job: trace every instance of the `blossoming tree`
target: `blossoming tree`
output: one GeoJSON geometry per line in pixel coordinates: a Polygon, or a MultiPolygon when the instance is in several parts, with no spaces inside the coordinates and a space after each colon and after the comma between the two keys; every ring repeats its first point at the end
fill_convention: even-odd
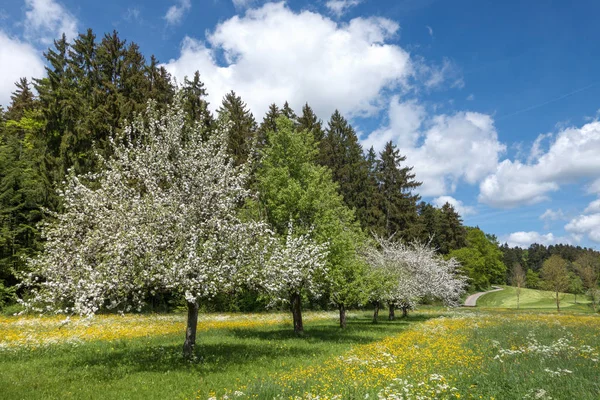
{"type": "Polygon", "coordinates": [[[366,252],[366,258],[373,271],[373,275],[382,277],[386,280],[382,286],[383,290],[374,290],[372,301],[378,304],[386,301],[390,308],[390,319],[394,319],[394,308],[401,308],[405,317],[410,309],[414,309],[419,300],[426,297],[435,298],[441,300],[448,305],[457,305],[460,295],[464,292],[467,280],[465,276],[458,273],[459,263],[453,258],[447,260],[437,254],[431,246],[417,242],[407,245],[402,243],[376,237],[378,248],[369,248],[366,252]]]}
{"type": "Polygon", "coordinates": [[[291,222],[284,241],[280,241],[274,238],[274,248],[264,270],[264,276],[260,280],[262,289],[269,295],[273,302],[289,303],[293,317],[294,332],[298,334],[303,333],[303,325],[301,307],[301,300],[303,292],[316,298],[323,294],[324,276],[327,272],[326,265],[327,250],[328,244],[316,244],[309,234],[295,235],[291,222]]]}
{"type": "Polygon", "coordinates": [[[102,161],[104,168],[100,173],[79,177],[70,175],[61,194],[64,200],[64,213],[54,214],[54,221],[42,227],[46,242],[45,251],[38,257],[30,261],[31,272],[24,277],[24,286],[32,289],[32,297],[25,303],[35,310],[92,315],[103,307],[125,311],[141,308],[147,294],[159,290],[168,290],[185,296],[188,311],[184,355],[191,358],[194,351],[199,302],[244,282],[253,282],[257,277],[257,266],[267,263],[272,236],[264,223],[241,221],[237,216],[237,209],[241,201],[249,195],[246,185],[248,166],[235,166],[226,152],[227,123],[223,118],[205,140],[204,126],[187,124],[180,99],[161,116],[155,104],[150,103],[144,115],[138,116],[124,131],[122,136],[111,141],[113,157],[102,161]]]}

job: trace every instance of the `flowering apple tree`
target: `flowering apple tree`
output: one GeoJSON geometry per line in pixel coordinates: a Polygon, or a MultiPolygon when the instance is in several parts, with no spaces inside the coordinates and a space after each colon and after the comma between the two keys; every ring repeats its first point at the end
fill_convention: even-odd
{"type": "Polygon", "coordinates": [[[30,271],[24,278],[23,286],[31,290],[31,298],[24,302],[33,310],[92,315],[102,307],[124,311],[142,308],[146,294],[159,290],[167,290],[184,295],[189,309],[183,355],[190,358],[194,351],[199,302],[242,283],[253,282],[257,279],[258,266],[267,262],[272,234],[262,222],[242,222],[237,216],[237,207],[250,194],[246,188],[249,166],[235,166],[226,152],[228,124],[222,119],[210,135],[203,135],[205,129],[201,124],[187,125],[180,98],[166,112],[160,113],[154,103],[149,103],[147,110],[124,129],[124,135],[111,140],[113,157],[102,161],[104,167],[101,172],[80,177],[69,175],[60,194],[63,198],[64,212],[53,215],[53,221],[43,226],[43,234],[46,240],[45,251],[29,263],[30,271]]]}
{"type": "Polygon", "coordinates": [[[372,289],[372,301],[377,304],[387,302],[390,308],[390,319],[394,319],[394,308],[402,309],[404,316],[417,305],[418,301],[426,297],[438,299],[451,306],[457,305],[466,285],[467,278],[457,272],[460,265],[455,259],[445,259],[438,255],[430,245],[416,242],[407,245],[402,243],[376,237],[378,248],[369,248],[366,252],[366,258],[373,271],[371,275],[380,277],[380,286],[372,289]]]}
{"type": "Polygon", "coordinates": [[[290,222],[285,240],[274,238],[272,251],[264,270],[264,275],[259,281],[263,290],[267,293],[274,303],[286,303],[290,305],[295,333],[299,334],[303,333],[303,327],[301,307],[302,294],[305,293],[315,298],[320,297],[325,286],[325,279],[328,250],[328,243],[318,244],[308,234],[300,235],[295,235],[290,222]]]}

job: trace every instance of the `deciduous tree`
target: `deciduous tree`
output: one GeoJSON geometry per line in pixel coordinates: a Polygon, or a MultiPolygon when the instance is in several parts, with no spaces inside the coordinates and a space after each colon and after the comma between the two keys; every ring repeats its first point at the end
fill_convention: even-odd
{"type": "Polygon", "coordinates": [[[264,264],[267,256],[261,245],[270,240],[266,226],[258,222],[243,222],[237,216],[237,205],[249,194],[246,188],[247,166],[235,166],[227,152],[228,123],[222,122],[208,139],[203,139],[200,125],[188,125],[180,96],[172,109],[161,113],[152,102],[145,113],[128,125],[123,136],[110,140],[114,157],[102,161],[104,168],[98,173],[81,176],[70,175],[62,192],[65,212],[52,214],[55,220],[44,225],[45,251],[30,262],[31,272],[24,277],[24,286],[33,290],[27,305],[37,310],[92,315],[103,307],[125,311],[142,307],[147,293],[162,290],[174,291],[185,297],[188,310],[184,355],[190,358],[194,352],[199,302],[231,288],[243,281],[252,281],[256,272],[254,266],[264,264]]]}

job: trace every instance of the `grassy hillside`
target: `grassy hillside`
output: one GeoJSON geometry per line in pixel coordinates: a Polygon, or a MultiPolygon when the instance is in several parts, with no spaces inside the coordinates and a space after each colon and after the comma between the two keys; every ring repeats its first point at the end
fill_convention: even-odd
{"type": "MultiPolygon", "coordinates": [[[[477,307],[494,308],[517,308],[517,303],[516,288],[509,286],[503,286],[504,290],[486,294],[480,297],[477,301],[477,307]]],[[[520,304],[520,308],[525,309],[556,309],[556,302],[553,292],[530,289],[521,289],[520,304]]],[[[561,299],[560,304],[561,310],[591,312],[590,302],[585,295],[577,295],[577,303],[575,303],[575,295],[565,293],[560,296],[561,299]]]]}

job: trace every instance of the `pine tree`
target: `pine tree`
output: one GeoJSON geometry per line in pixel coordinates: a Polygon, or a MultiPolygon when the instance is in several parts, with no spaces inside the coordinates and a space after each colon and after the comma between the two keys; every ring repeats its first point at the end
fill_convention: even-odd
{"type": "Polygon", "coordinates": [[[295,126],[297,123],[297,116],[291,107],[290,107],[288,102],[286,101],[281,111],[282,115],[289,119],[295,126]]]}
{"type": "Polygon", "coordinates": [[[320,150],[321,163],[331,169],[334,181],[338,183],[340,190],[346,204],[356,212],[357,217],[363,228],[367,228],[369,218],[367,215],[368,203],[373,192],[374,188],[369,185],[369,167],[363,153],[362,147],[354,130],[343,116],[336,110],[329,121],[325,136],[321,142],[320,150]]]}
{"type": "Polygon", "coordinates": [[[198,71],[196,71],[192,80],[191,81],[185,76],[182,91],[184,99],[183,108],[187,115],[189,121],[196,121],[201,122],[206,129],[210,129],[214,122],[211,114],[208,108],[209,103],[206,100],[208,94],[204,84],[200,79],[200,75],[198,71]]]}
{"type": "Polygon", "coordinates": [[[441,207],[440,226],[442,239],[440,248],[439,249],[440,253],[447,254],[453,250],[459,249],[466,246],[466,229],[462,224],[462,219],[451,204],[447,202],[441,207]]]}
{"type": "Polygon", "coordinates": [[[35,108],[38,104],[29,89],[25,80],[21,80],[12,98],[12,103],[7,114],[8,120],[0,122],[0,283],[10,286],[18,283],[13,273],[23,271],[25,258],[33,256],[40,248],[41,240],[36,226],[43,216],[39,205],[43,205],[51,209],[56,207],[56,198],[46,174],[44,161],[45,151],[41,134],[43,123],[42,114],[35,108]]]}
{"type": "Polygon", "coordinates": [[[255,120],[252,114],[247,108],[246,104],[242,101],[241,97],[237,96],[234,91],[225,95],[221,106],[218,110],[218,113],[221,118],[226,118],[231,124],[229,137],[228,149],[234,160],[237,166],[248,160],[255,138],[257,128],[255,120]]]}
{"type": "Polygon", "coordinates": [[[263,120],[258,129],[257,138],[257,145],[261,148],[268,144],[268,132],[274,132],[277,130],[277,126],[276,122],[278,117],[282,115],[281,112],[275,103],[272,103],[269,108],[263,120]]]}
{"type": "Polygon", "coordinates": [[[324,134],[322,126],[322,122],[318,118],[310,106],[306,103],[302,109],[302,115],[297,118],[298,126],[299,131],[307,131],[311,132],[316,142],[319,143],[323,140],[324,134]]]}
{"type": "Polygon", "coordinates": [[[6,114],[6,118],[16,120],[20,120],[23,116],[25,111],[33,108],[34,98],[33,92],[31,91],[29,81],[25,78],[20,78],[20,80],[15,83],[16,89],[11,96],[11,103],[6,114]]]}
{"type": "Polygon", "coordinates": [[[395,145],[391,141],[386,144],[384,149],[380,154],[379,170],[380,186],[383,198],[383,211],[385,215],[385,232],[387,236],[396,235],[397,240],[401,238],[407,240],[416,237],[418,233],[415,232],[417,216],[417,203],[420,198],[419,194],[414,194],[411,192],[422,184],[414,180],[415,175],[412,171],[412,167],[402,166],[402,162],[406,161],[406,156],[401,156],[395,145]]]}

